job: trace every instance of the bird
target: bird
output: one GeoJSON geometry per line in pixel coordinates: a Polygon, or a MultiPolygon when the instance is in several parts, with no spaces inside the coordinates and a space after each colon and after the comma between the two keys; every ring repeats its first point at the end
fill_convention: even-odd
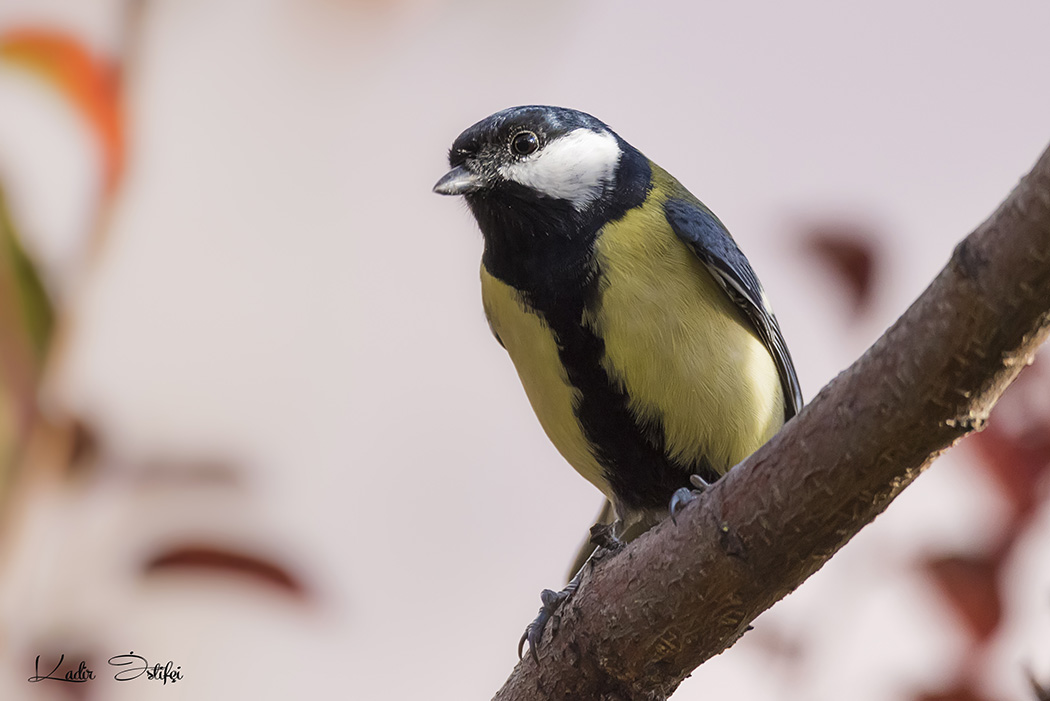
{"type": "MultiPolygon", "coordinates": [[[[642,533],[692,498],[696,488],[712,483],[768,441],[803,406],[802,394],[793,362],[769,300],[750,263],[716,215],[668,173],[592,115],[565,107],[526,105],[501,110],[470,126],[456,138],[448,154],[450,170],[433,186],[438,195],[463,196],[482,234],[481,293],[485,315],[495,339],[508,353],[543,430],[566,461],[607,498],[603,519],[613,522],[606,536],[610,550],[642,533]]],[[[519,642],[519,657],[526,640],[535,659],[546,622],[579,583],[579,572],[562,592],[543,591],[540,613],[519,642]]]]}

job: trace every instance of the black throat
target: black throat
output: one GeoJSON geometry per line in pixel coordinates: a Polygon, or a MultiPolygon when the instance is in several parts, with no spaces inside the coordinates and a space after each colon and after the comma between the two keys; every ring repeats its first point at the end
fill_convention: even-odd
{"type": "Polygon", "coordinates": [[[518,290],[529,304],[546,316],[558,316],[569,311],[581,311],[594,277],[593,262],[594,243],[601,228],[644,202],[651,186],[651,171],[648,160],[631,146],[620,140],[621,156],[614,185],[582,211],[577,211],[569,201],[553,199],[513,182],[504,182],[490,189],[466,197],[483,235],[485,247],[482,261],[489,273],[518,290]]]}

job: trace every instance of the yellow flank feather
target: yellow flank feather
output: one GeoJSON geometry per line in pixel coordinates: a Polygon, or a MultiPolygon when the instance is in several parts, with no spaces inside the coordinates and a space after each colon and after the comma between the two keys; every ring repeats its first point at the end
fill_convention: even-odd
{"type": "Polygon", "coordinates": [[[601,301],[584,321],[605,341],[604,369],[630,398],[629,407],[642,422],[661,422],[670,456],[687,463],[705,456],[715,470],[722,474],[765,443],[783,424],[784,399],[775,363],[742,314],[703,265],[673,231],[663,214],[663,203],[670,195],[694,199],[672,177],[653,163],[653,188],[646,206],[633,209],[622,218],[605,226],[596,243],[595,255],[601,278],[601,301]]]}
{"type": "Polygon", "coordinates": [[[514,363],[528,398],[546,434],[565,459],[585,478],[612,500],[612,494],[574,412],[574,407],[578,400],[579,391],[570,384],[558,354],[557,344],[549,327],[523,300],[515,289],[494,277],[482,266],[481,273],[483,305],[489,324],[504,345],[514,363]]]}
{"type": "MultiPolygon", "coordinates": [[[[595,262],[600,275],[600,302],[581,320],[605,341],[604,370],[629,398],[629,407],[640,422],[662,425],[669,456],[687,464],[705,457],[713,469],[722,474],[769,440],[783,424],[784,398],[775,363],[742,314],[687,245],[677,237],[664,216],[662,203],[670,196],[695,199],[663,170],[652,164],[654,186],[646,206],[636,208],[603,228],[595,244],[595,262]]],[[[514,363],[529,400],[545,432],[568,463],[612,500],[613,496],[574,411],[580,392],[569,383],[551,330],[513,288],[481,268],[482,295],[486,317],[514,363]]]]}

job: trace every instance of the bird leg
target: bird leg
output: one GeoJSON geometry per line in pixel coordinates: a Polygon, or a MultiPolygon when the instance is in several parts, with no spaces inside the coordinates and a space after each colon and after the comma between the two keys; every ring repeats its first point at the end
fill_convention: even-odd
{"type": "Polygon", "coordinates": [[[617,521],[611,524],[597,523],[590,528],[590,542],[596,546],[596,550],[584,564],[592,564],[601,559],[622,549],[625,544],[616,534],[621,522],[617,521]]]}
{"type": "Polygon", "coordinates": [[[557,613],[561,607],[578,589],[585,570],[592,568],[598,562],[620,551],[626,544],[616,536],[621,524],[618,520],[611,524],[597,523],[591,528],[590,542],[597,547],[582,565],[563,590],[557,592],[547,589],[541,592],[541,606],[537,616],[527,627],[519,642],[518,655],[521,660],[525,641],[529,643],[529,649],[534,661],[539,662],[537,650],[547,623],[551,620],[552,637],[557,632],[559,620],[557,613]]]}
{"type": "Polygon", "coordinates": [[[684,487],[680,488],[674,492],[671,498],[669,506],[669,510],[672,521],[677,526],[676,515],[680,510],[693,501],[708,488],[711,484],[698,474],[694,474],[690,476],[690,482],[696,489],[691,489],[684,487]]]}

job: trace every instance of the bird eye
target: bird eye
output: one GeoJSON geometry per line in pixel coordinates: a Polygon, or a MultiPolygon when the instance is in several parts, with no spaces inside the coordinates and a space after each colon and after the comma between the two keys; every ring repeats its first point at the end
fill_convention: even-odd
{"type": "Polygon", "coordinates": [[[523,131],[515,135],[511,141],[511,148],[514,153],[524,156],[532,153],[537,150],[539,143],[538,137],[533,132],[523,131]]]}

